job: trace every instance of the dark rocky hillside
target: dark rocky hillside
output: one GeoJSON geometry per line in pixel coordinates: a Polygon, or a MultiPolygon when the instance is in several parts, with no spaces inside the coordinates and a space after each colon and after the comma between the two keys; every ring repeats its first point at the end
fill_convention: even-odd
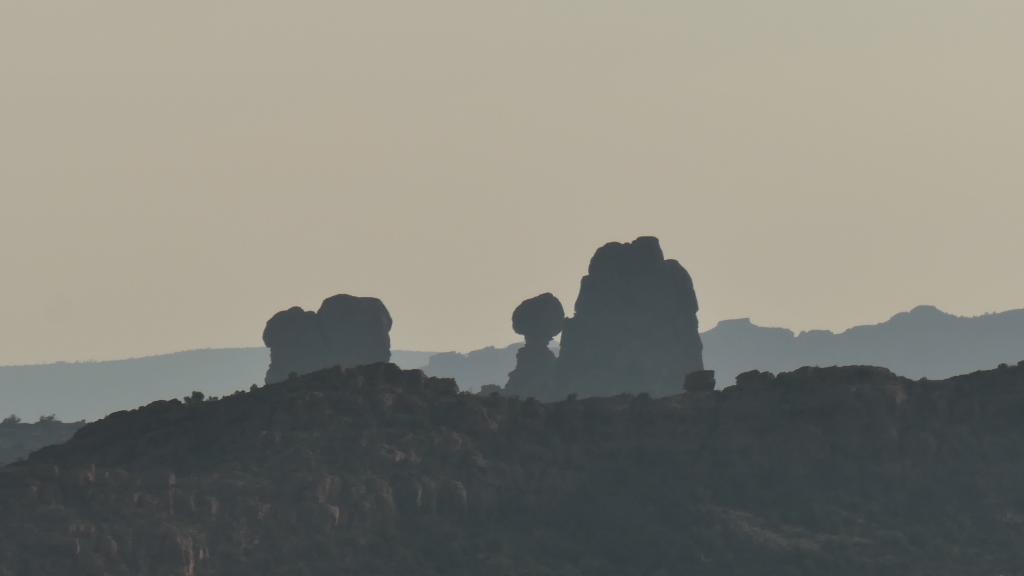
{"type": "Polygon", "coordinates": [[[459,393],[453,382],[384,364],[348,370],[328,370],[214,401],[160,402],[85,426],[70,442],[35,453],[27,462],[0,470],[0,575],[383,575],[671,575],[680,574],[865,575],[1024,575],[1024,367],[1008,367],[937,382],[907,380],[875,367],[804,369],[778,376],[750,372],[726,390],[653,399],[644,396],[574,399],[552,404],[459,393]]]}
{"type": "Polygon", "coordinates": [[[455,379],[462,390],[476,391],[487,385],[505,385],[510,373],[515,369],[517,352],[524,344],[520,342],[503,347],[488,347],[466,353],[452,352],[439,353],[431,356],[423,371],[431,376],[455,379]]]}

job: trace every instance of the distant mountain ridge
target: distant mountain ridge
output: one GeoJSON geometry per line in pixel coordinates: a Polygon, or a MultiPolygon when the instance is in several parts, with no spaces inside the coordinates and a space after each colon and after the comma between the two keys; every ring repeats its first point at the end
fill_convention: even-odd
{"type": "MultiPolygon", "coordinates": [[[[804,331],[798,334],[790,329],[758,326],[748,318],[725,320],[702,334],[704,365],[715,372],[719,388],[732,385],[737,375],[750,370],[777,372],[791,371],[804,366],[867,365],[884,367],[904,377],[941,379],[995,367],[1002,363],[1013,364],[1024,358],[1024,308],[974,317],[954,316],[932,306],[919,306],[909,311],[899,313],[883,323],[856,326],[839,333],[823,330],[804,331]]],[[[521,343],[502,348],[486,348],[465,354],[449,353],[433,356],[425,371],[430,375],[455,378],[463,389],[476,390],[487,384],[503,384],[515,363],[515,354],[521,343]]]]}
{"type": "MultiPolygon", "coordinates": [[[[110,361],[14,366],[0,366],[0,419],[13,413],[31,422],[40,416],[53,414],[64,421],[95,420],[115,411],[134,408],[158,400],[184,397],[199,390],[207,396],[221,396],[262,383],[269,363],[269,350],[261,348],[202,349],[147,357],[110,361]]],[[[432,353],[395,351],[392,361],[404,368],[418,368],[425,365],[432,353]]]]}
{"type": "MultiPolygon", "coordinates": [[[[1024,308],[974,317],[954,316],[931,306],[920,306],[877,324],[856,326],[840,333],[818,330],[796,333],[789,329],[757,326],[748,319],[725,320],[701,335],[704,346],[704,365],[715,372],[719,389],[734,383],[736,375],[754,369],[778,373],[806,366],[869,365],[884,367],[904,377],[941,379],[1024,360],[1024,308]]],[[[221,396],[262,382],[270,358],[265,347],[199,350],[119,361],[0,367],[0,418],[13,413],[32,422],[41,415],[54,414],[62,420],[93,420],[114,411],[139,406],[160,399],[180,398],[198,389],[208,396],[221,396]]],[[[489,347],[467,353],[394,351],[392,361],[404,369],[422,368],[429,376],[455,378],[463,390],[475,391],[488,384],[503,385],[514,366],[519,343],[501,347],[489,347]]]]}
{"type": "Polygon", "coordinates": [[[791,371],[804,366],[863,365],[884,367],[904,377],[939,379],[995,367],[1002,363],[1013,364],[1024,358],[1024,308],[974,317],[954,316],[932,306],[918,306],[910,311],[899,313],[883,323],[857,326],[839,333],[822,330],[807,331],[797,334],[788,329],[757,326],[748,319],[726,320],[703,334],[705,364],[716,371],[719,387],[731,385],[738,374],[754,369],[775,372],[791,371]]]}

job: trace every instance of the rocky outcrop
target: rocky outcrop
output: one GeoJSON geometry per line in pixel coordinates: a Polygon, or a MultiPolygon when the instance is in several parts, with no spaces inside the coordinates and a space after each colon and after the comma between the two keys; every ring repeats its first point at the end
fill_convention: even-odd
{"type": "Polygon", "coordinates": [[[517,362],[515,370],[511,372],[504,390],[509,394],[526,398],[535,398],[541,400],[549,400],[554,399],[553,381],[555,376],[556,357],[549,347],[552,339],[561,331],[565,318],[563,306],[557,298],[548,292],[525,301],[516,308],[513,314],[513,327],[516,333],[524,336],[525,344],[517,353],[517,362]]]}
{"type": "Polygon", "coordinates": [[[1024,367],[1006,367],[944,381],[911,381],[873,367],[805,369],[783,374],[746,372],[735,387],[658,399],[643,395],[572,399],[548,404],[504,396],[459,394],[453,382],[382,364],[346,370],[331,369],[213,401],[156,403],[88,425],[65,445],[49,448],[0,471],[0,575],[135,574],[222,576],[241,574],[585,574],[599,576],[629,574],[788,574],[809,576],[1018,574],[1024,564],[1024,509],[1020,497],[1024,467],[1024,367]]]}
{"type": "Polygon", "coordinates": [[[588,273],[582,280],[574,317],[565,322],[558,365],[558,380],[562,394],[573,393],[583,396],[611,395],[627,392],[664,396],[681,393],[687,374],[703,369],[702,348],[697,319],[698,305],[691,277],[676,260],[665,260],[658,239],[651,237],[641,237],[630,243],[609,243],[598,250],[591,261],[588,273]]]}
{"type": "Polygon", "coordinates": [[[324,300],[317,313],[296,307],[277,313],[267,322],[262,338],[272,354],[265,379],[267,383],[283,381],[293,375],[299,375],[332,366],[349,367],[391,360],[389,329],[393,326],[391,316],[382,302],[375,298],[356,297],[342,294],[324,300]]]}

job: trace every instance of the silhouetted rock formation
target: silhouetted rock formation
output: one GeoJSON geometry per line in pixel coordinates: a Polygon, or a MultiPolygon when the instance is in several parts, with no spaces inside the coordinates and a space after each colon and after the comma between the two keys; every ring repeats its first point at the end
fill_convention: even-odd
{"type": "Polygon", "coordinates": [[[322,368],[330,364],[331,360],[328,356],[326,343],[315,312],[306,311],[299,307],[294,307],[276,314],[267,322],[263,335],[264,344],[271,350],[271,360],[264,380],[268,383],[285,380],[292,374],[303,374],[322,368]]]}
{"type": "Polygon", "coordinates": [[[41,576],[133,574],[216,576],[263,574],[479,575],[778,574],[813,576],[1019,574],[1024,561],[1024,509],[1020,497],[1024,471],[1024,367],[1009,367],[943,381],[909,381],[878,368],[803,369],[787,374],[750,373],[725,390],[660,399],[631,395],[542,403],[496,395],[459,394],[454,383],[380,364],[346,370],[330,369],[211,402],[160,402],[88,425],[65,445],[48,448],[0,472],[0,574],[41,576]]]}
{"type": "Polygon", "coordinates": [[[348,367],[390,361],[390,332],[393,320],[381,300],[347,295],[337,295],[324,300],[318,312],[305,311],[297,306],[276,314],[268,321],[263,334],[264,343],[271,350],[271,360],[265,379],[267,383],[283,381],[293,374],[303,374],[333,366],[348,367]]]}
{"type": "MultiPolygon", "coordinates": [[[[973,317],[954,316],[930,306],[919,306],[910,311],[897,314],[887,321],[879,324],[857,326],[840,333],[818,330],[797,334],[787,329],[756,326],[747,319],[723,321],[701,335],[704,365],[715,370],[718,387],[732,386],[737,375],[752,368],[776,372],[791,371],[803,366],[866,365],[885,367],[900,375],[915,379],[920,378],[940,379],[984,369],[990,369],[1002,363],[1015,363],[1024,350],[1024,310],[1013,310],[973,317]]],[[[515,365],[515,355],[520,345],[499,349],[489,348],[465,354],[450,353],[434,356],[425,371],[430,375],[456,378],[462,389],[479,390],[482,384],[501,382],[515,365]]]]}
{"type": "Polygon", "coordinates": [[[691,277],[677,261],[664,259],[658,239],[651,237],[642,237],[629,244],[609,243],[598,250],[591,261],[588,274],[582,280],[573,318],[565,322],[558,365],[558,382],[562,389],[559,394],[574,393],[587,396],[645,392],[657,397],[681,393],[687,374],[703,369],[701,343],[696,315],[698,306],[691,277]]]}
{"type": "Polygon", "coordinates": [[[553,382],[556,366],[556,357],[549,348],[551,340],[561,331],[565,318],[564,309],[560,301],[552,294],[546,293],[525,301],[516,308],[513,314],[513,327],[515,332],[525,337],[525,344],[517,353],[517,362],[515,370],[511,372],[504,391],[509,394],[546,400],[553,397],[553,382]]]}
{"type": "Polygon", "coordinates": [[[538,296],[525,300],[513,311],[513,328],[516,333],[524,336],[526,346],[541,346],[547,348],[551,340],[561,332],[565,318],[564,309],[560,301],[550,293],[545,293],[538,296]]]}

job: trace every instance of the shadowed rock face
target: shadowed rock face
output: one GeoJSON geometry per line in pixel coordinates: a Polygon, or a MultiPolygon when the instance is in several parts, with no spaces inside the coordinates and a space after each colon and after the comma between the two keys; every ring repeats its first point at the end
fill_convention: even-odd
{"type": "Polygon", "coordinates": [[[583,396],[606,395],[628,392],[663,396],[681,393],[687,374],[703,369],[702,348],[696,315],[698,307],[691,277],[676,260],[665,260],[658,239],[642,236],[631,243],[610,243],[599,249],[591,260],[588,275],[583,278],[575,309],[575,317],[565,322],[558,365],[558,380],[562,394],[575,393],[583,396]]]}
{"type": "Polygon", "coordinates": [[[266,383],[284,381],[291,373],[302,374],[333,366],[349,367],[391,360],[389,332],[393,323],[389,312],[379,299],[358,297],[347,295],[337,295],[325,300],[317,312],[307,311],[296,307],[277,313],[268,321],[263,334],[264,343],[271,350],[271,362],[266,375],[266,383]]]}
{"type": "Polygon", "coordinates": [[[554,399],[552,384],[556,367],[556,357],[549,348],[550,340],[561,331],[564,320],[564,309],[560,301],[549,292],[525,301],[518,306],[513,314],[513,329],[525,337],[525,344],[517,353],[517,362],[515,370],[511,372],[505,390],[510,394],[523,397],[531,397],[543,400],[554,399]]]}

